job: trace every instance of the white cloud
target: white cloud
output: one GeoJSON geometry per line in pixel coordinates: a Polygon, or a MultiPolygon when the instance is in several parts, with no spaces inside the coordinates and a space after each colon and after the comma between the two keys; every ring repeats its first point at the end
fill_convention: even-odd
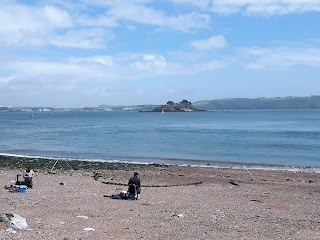
{"type": "Polygon", "coordinates": [[[0,21],[5,24],[0,24],[0,42],[10,46],[41,46],[50,45],[67,48],[81,48],[85,49],[100,48],[104,48],[109,40],[114,37],[106,27],[113,27],[117,25],[112,19],[108,18],[104,15],[99,15],[92,17],[79,13],[76,9],[72,12],[53,5],[37,6],[22,4],[12,1],[6,1],[1,5],[0,12],[0,21]]]}
{"type": "Polygon", "coordinates": [[[40,13],[43,17],[45,19],[47,19],[47,23],[51,25],[53,26],[51,27],[63,28],[67,28],[72,26],[72,21],[70,16],[67,11],[59,9],[53,6],[45,6],[40,13]]]}
{"type": "MultiPolygon", "coordinates": [[[[176,17],[170,17],[166,20],[164,22],[164,27],[167,28],[177,29],[183,31],[189,31],[195,29],[201,29],[208,26],[210,21],[210,16],[206,14],[202,14],[195,12],[190,12],[192,13],[179,15],[176,17]]],[[[160,26],[163,27],[163,25],[160,26]]]]}
{"type": "Polygon", "coordinates": [[[194,70],[195,68],[196,72],[205,72],[212,71],[214,70],[223,68],[227,66],[229,62],[225,61],[212,60],[212,61],[205,62],[197,64],[194,65],[194,70]]]}
{"type": "Polygon", "coordinates": [[[123,92],[119,91],[115,91],[110,89],[111,88],[100,87],[98,88],[86,89],[84,92],[85,95],[90,96],[98,97],[101,96],[106,96],[110,97],[114,96],[125,95],[123,92]]]}
{"type": "Polygon", "coordinates": [[[110,67],[115,66],[116,64],[113,57],[111,56],[106,56],[100,55],[102,56],[94,56],[83,58],[71,58],[68,60],[72,63],[77,63],[77,64],[81,63],[90,64],[95,64],[104,65],[110,67]]]}
{"type": "Polygon", "coordinates": [[[0,77],[0,86],[6,84],[15,79],[18,77],[18,74],[11,74],[10,76],[0,77]]]}
{"type": "MultiPolygon", "coordinates": [[[[183,31],[188,31],[194,29],[202,28],[208,25],[210,18],[209,14],[200,13],[192,11],[188,13],[180,14],[175,14],[169,15],[165,8],[158,8],[152,7],[152,4],[156,2],[155,0],[132,0],[128,1],[118,0],[108,0],[110,1],[102,0],[82,0],[70,2],[59,0],[47,0],[46,2],[52,4],[56,4],[71,11],[75,11],[76,8],[78,12],[76,21],[87,26],[100,26],[103,22],[107,26],[111,27],[120,26],[119,22],[128,21],[135,23],[150,25],[164,29],[177,29],[183,31]],[[79,13],[88,8],[93,9],[99,8],[100,9],[99,13],[104,11],[105,14],[95,14],[95,17],[79,13]]],[[[131,27],[135,27],[132,24],[131,27]]]]}
{"type": "Polygon", "coordinates": [[[188,31],[192,29],[202,28],[208,25],[211,17],[207,14],[193,12],[185,14],[180,14],[176,16],[172,16],[168,15],[163,11],[141,5],[127,3],[117,4],[108,10],[107,14],[112,17],[117,19],[131,21],[143,24],[152,25],[162,28],[177,29],[183,31],[188,31]]]}
{"type": "Polygon", "coordinates": [[[34,7],[20,4],[20,5],[13,2],[6,2],[0,7],[0,20],[2,24],[0,26],[0,42],[3,42],[9,45],[24,45],[32,43],[38,44],[43,43],[42,37],[55,30],[56,29],[66,29],[71,27],[73,23],[70,16],[66,11],[52,6],[38,7],[34,7]]]}
{"type": "Polygon", "coordinates": [[[110,83],[110,82],[134,79],[139,79],[143,76],[147,76],[153,78],[161,74],[166,71],[166,61],[164,57],[160,55],[145,54],[139,55],[128,55],[128,57],[118,56],[99,55],[87,57],[71,58],[59,61],[38,59],[12,59],[2,64],[2,70],[9,72],[8,76],[4,76],[0,78],[0,84],[11,89],[25,89],[50,88],[63,90],[86,86],[88,84],[91,86],[110,83]]]}
{"type": "Polygon", "coordinates": [[[201,28],[208,26],[210,20],[210,16],[204,13],[192,12],[180,14],[176,13],[171,15],[163,10],[156,9],[147,5],[151,1],[130,1],[130,3],[119,1],[82,1],[78,2],[74,1],[69,2],[57,1],[44,1],[36,5],[5,0],[2,4],[0,10],[0,20],[3,24],[0,25],[0,42],[10,46],[41,46],[52,45],[57,47],[90,49],[95,48],[105,48],[113,37],[112,31],[117,27],[127,27],[129,23],[130,29],[136,29],[135,23],[152,26],[159,29],[176,29],[182,31],[188,31],[201,28]],[[93,12],[86,11],[88,6],[93,12]]]}
{"type": "Polygon", "coordinates": [[[48,36],[48,38],[47,42],[59,47],[73,48],[92,49],[102,48],[106,47],[106,40],[109,40],[113,38],[113,35],[107,31],[101,28],[84,28],[82,29],[72,29],[67,31],[66,33],[58,35],[48,36]]]}
{"type": "Polygon", "coordinates": [[[198,7],[205,8],[210,4],[211,0],[170,0],[173,2],[179,4],[190,4],[198,7]]]}
{"type": "Polygon", "coordinates": [[[131,31],[135,31],[137,29],[136,26],[132,25],[128,25],[127,28],[127,29],[131,31]]]}
{"type": "Polygon", "coordinates": [[[195,41],[193,41],[190,45],[197,50],[202,50],[206,51],[208,50],[225,48],[227,46],[227,42],[224,37],[225,36],[219,35],[215,36],[213,36],[209,38],[201,40],[195,41]]]}
{"type": "Polygon", "coordinates": [[[78,14],[74,14],[74,22],[80,27],[85,27],[90,28],[88,27],[99,28],[110,28],[118,27],[119,25],[117,21],[119,21],[117,19],[106,15],[107,14],[97,14],[92,16],[86,14],[80,13],[76,13],[78,14]]]}
{"type": "Polygon", "coordinates": [[[28,61],[20,60],[22,61],[11,62],[10,68],[16,71],[19,71],[23,76],[36,79],[42,78],[47,79],[50,81],[56,79],[61,79],[61,81],[69,82],[73,82],[76,84],[89,80],[93,80],[97,82],[102,81],[112,81],[115,73],[114,70],[110,73],[108,67],[105,65],[93,64],[89,64],[82,62],[77,63],[70,61],[61,61],[57,62],[53,61],[46,61],[40,60],[28,61]]]}
{"type": "Polygon", "coordinates": [[[320,67],[320,49],[310,48],[276,48],[272,49],[256,48],[243,48],[238,50],[234,56],[225,57],[217,59],[199,58],[185,60],[168,61],[164,56],[157,54],[139,54],[97,55],[87,57],[71,58],[62,61],[36,60],[28,59],[10,60],[2,64],[2,69],[9,73],[8,76],[1,75],[0,82],[2,86],[12,87],[20,89],[42,87],[48,88],[71,89],[86,85],[105,84],[115,81],[120,81],[133,79],[138,80],[144,78],[150,79],[165,75],[169,76],[194,74],[202,72],[209,72],[228,67],[231,63],[253,69],[285,69],[297,66],[320,67]]]}
{"type": "Polygon", "coordinates": [[[62,61],[52,61],[40,59],[22,59],[14,60],[10,59],[6,62],[2,64],[2,69],[9,74],[0,78],[1,91],[18,94],[22,91],[28,91],[29,96],[35,96],[40,93],[44,92],[49,95],[69,96],[70,93],[80,96],[95,96],[96,101],[103,101],[103,97],[122,96],[128,96],[124,93],[130,90],[110,87],[116,82],[145,79],[155,79],[160,76],[190,76],[198,73],[211,72],[232,66],[231,64],[249,69],[259,70],[264,69],[289,69],[300,65],[317,68],[320,68],[320,49],[312,48],[277,48],[269,49],[268,48],[243,48],[238,50],[234,56],[223,57],[218,59],[209,59],[204,56],[201,58],[191,58],[186,61],[183,59],[172,61],[160,54],[133,53],[110,55],[94,55],[87,57],[77,57],[67,58],[62,61]]]}
{"type": "Polygon", "coordinates": [[[200,0],[172,0],[172,2],[180,4],[191,4],[204,10],[212,11],[213,12],[226,15],[238,13],[243,14],[253,14],[276,15],[282,15],[294,13],[313,12],[320,12],[320,1],[316,0],[200,0]]]}
{"type": "Polygon", "coordinates": [[[310,48],[296,48],[292,49],[286,48],[276,48],[272,49],[256,48],[244,48],[239,50],[239,54],[244,63],[247,68],[259,69],[274,68],[280,69],[289,68],[297,66],[320,67],[320,49],[310,48]]]}
{"type": "Polygon", "coordinates": [[[130,65],[130,66],[139,70],[149,71],[154,72],[160,72],[164,70],[165,70],[166,66],[167,65],[166,60],[163,56],[151,55],[144,55],[140,61],[137,61],[131,64],[130,65]]]}
{"type": "Polygon", "coordinates": [[[160,76],[165,76],[187,75],[207,71],[211,71],[220,68],[225,67],[224,61],[214,61],[216,60],[205,61],[200,59],[184,62],[184,60],[168,62],[165,57],[159,54],[131,53],[120,53],[115,55],[94,55],[87,57],[71,57],[63,60],[25,59],[10,59],[2,64],[2,70],[10,74],[0,78],[0,83],[3,89],[8,89],[16,91],[28,91],[36,93],[43,90],[47,91],[60,92],[75,91],[75,89],[88,92],[97,91],[93,89],[99,89],[100,94],[107,93],[101,89],[109,89],[107,86],[112,83],[131,80],[150,79],[154,79],[160,76]]]}

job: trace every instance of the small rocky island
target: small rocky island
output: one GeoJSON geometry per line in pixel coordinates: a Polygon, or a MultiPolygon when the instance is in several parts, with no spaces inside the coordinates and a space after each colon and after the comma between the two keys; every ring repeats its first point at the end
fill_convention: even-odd
{"type": "Polygon", "coordinates": [[[196,112],[205,111],[196,108],[192,106],[192,103],[186,100],[183,100],[179,103],[175,103],[172,101],[168,101],[166,105],[163,105],[155,107],[153,110],[149,111],[141,111],[144,112],[196,112]]]}

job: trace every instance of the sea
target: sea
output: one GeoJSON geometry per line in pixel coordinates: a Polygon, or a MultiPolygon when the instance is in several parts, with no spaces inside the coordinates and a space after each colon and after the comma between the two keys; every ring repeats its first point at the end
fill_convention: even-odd
{"type": "Polygon", "coordinates": [[[111,162],[148,163],[201,166],[206,167],[276,169],[274,170],[320,172],[320,110],[249,110],[247,111],[223,111],[162,113],[152,112],[47,112],[0,112],[0,154],[5,155],[32,156],[59,159],[78,159],[88,161],[107,161],[111,162]]]}

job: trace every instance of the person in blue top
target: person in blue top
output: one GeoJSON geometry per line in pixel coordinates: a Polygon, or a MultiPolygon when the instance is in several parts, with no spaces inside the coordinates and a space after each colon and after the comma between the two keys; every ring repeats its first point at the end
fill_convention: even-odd
{"type": "Polygon", "coordinates": [[[137,172],[135,172],[133,177],[130,178],[128,182],[128,185],[130,185],[134,184],[136,187],[137,194],[140,195],[141,191],[141,185],[139,177],[139,173],[137,172]]]}

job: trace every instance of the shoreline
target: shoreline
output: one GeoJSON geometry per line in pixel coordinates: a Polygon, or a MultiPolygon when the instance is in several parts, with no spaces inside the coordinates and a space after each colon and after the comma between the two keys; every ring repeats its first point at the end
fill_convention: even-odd
{"type": "Polygon", "coordinates": [[[12,154],[0,153],[0,167],[19,168],[23,167],[29,164],[34,165],[43,170],[53,166],[57,161],[57,168],[60,168],[64,170],[70,170],[70,165],[73,170],[90,169],[117,169],[121,168],[128,169],[141,167],[145,168],[149,166],[155,167],[156,166],[177,166],[184,167],[207,168],[221,169],[248,170],[273,171],[288,172],[320,173],[320,167],[291,166],[284,165],[264,164],[245,163],[241,163],[218,161],[201,165],[189,164],[174,164],[166,163],[126,161],[118,160],[90,159],[59,158],[49,157],[35,156],[12,154]],[[18,164],[24,165],[22,167],[18,164]]]}

